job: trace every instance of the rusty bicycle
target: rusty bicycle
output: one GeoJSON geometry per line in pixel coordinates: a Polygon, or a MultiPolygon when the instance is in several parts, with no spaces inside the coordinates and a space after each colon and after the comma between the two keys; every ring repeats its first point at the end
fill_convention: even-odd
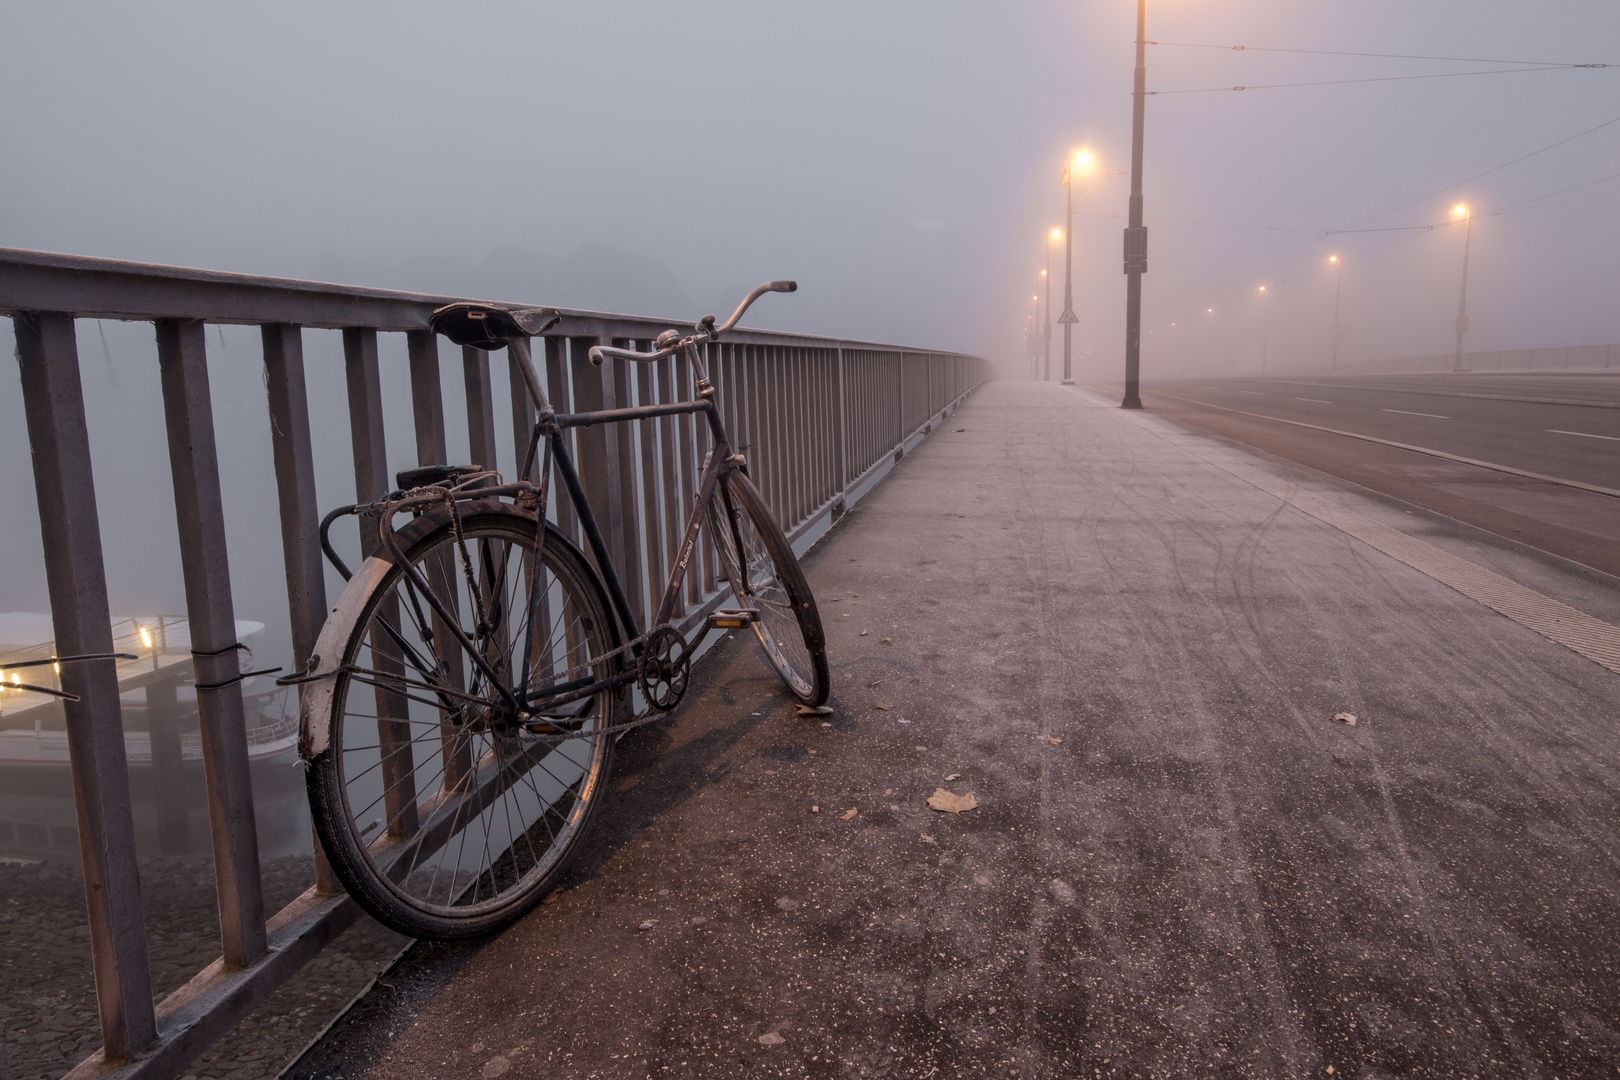
{"type": "Polygon", "coordinates": [[[459,303],[435,311],[431,327],[458,345],[510,350],[538,414],[520,476],[538,479],[507,482],[485,466],[430,466],[399,473],[397,490],[378,503],[337,508],[321,525],[322,548],[348,581],[303,671],[281,681],[302,684],[300,746],[317,836],[338,878],[364,909],[389,927],[418,938],[449,939],[487,934],[522,916],[552,888],[581,844],[600,801],[618,736],[675,708],[689,684],[692,653],[707,630],[753,628],[768,662],[796,701],[815,708],[827,701],[829,678],[823,631],[814,599],[794,553],[728,436],[700,346],[730,331],[754,301],[768,292],[795,292],[794,281],[774,281],[753,289],[723,325],[707,315],[689,332],[664,331],[647,353],[603,346],[590,348],[589,359],[645,362],[683,355],[695,377],[693,401],[562,415],[549,405],[530,355],[529,340],[557,323],[556,312],[459,303]],[[646,630],[638,626],[568,450],[567,430],[683,413],[702,415],[712,442],[657,611],[646,630]],[[735,605],[712,613],[688,639],[672,621],[700,532],[706,532],[735,605]],[[351,574],[329,542],[331,523],[351,514],[375,530],[372,553],[351,574]],[[572,509],[591,557],[547,519],[553,473],[572,509]]]}

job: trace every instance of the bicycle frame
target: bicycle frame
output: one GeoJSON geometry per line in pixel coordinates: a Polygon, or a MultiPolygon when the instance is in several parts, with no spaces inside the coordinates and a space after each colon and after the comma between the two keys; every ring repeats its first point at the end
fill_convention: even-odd
{"type": "MultiPolygon", "coordinates": [[[[525,476],[532,466],[540,439],[545,439],[595,562],[633,654],[639,657],[641,632],[568,449],[565,434],[568,430],[675,415],[703,413],[713,442],[697,486],[697,491],[662,597],[649,629],[665,626],[673,615],[707,509],[723,474],[747,467],[741,457],[733,454],[717,405],[716,394],[695,344],[687,342],[678,350],[687,358],[696,377],[698,400],[560,415],[553,411],[535,375],[527,340],[515,337],[510,343],[539,412],[524,467],[525,476]]],[[[546,702],[554,706],[630,680],[625,675],[547,694],[546,702]]],[[[732,541],[741,549],[739,536],[732,541]]],[[[728,501],[727,519],[732,518],[728,501]]]]}

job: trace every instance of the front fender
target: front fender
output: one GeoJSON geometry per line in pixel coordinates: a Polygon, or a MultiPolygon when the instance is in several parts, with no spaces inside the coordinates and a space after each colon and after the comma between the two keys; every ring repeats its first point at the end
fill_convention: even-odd
{"type": "Polygon", "coordinates": [[[300,713],[299,756],[306,763],[330,747],[333,701],[337,674],[344,661],[344,651],[354,627],[372,594],[392,565],[388,560],[374,556],[367,558],[348,583],[333,610],[324,623],[309,661],[308,673],[314,680],[300,684],[300,713]]]}

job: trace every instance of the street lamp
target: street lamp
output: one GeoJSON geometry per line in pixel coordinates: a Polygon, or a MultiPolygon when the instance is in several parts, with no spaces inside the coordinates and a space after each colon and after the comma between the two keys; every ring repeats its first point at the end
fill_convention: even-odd
{"type": "Polygon", "coordinates": [[[1067,213],[1065,230],[1065,309],[1059,320],[1064,326],[1064,385],[1073,385],[1071,364],[1072,348],[1072,327],[1078,320],[1073,310],[1072,289],[1073,180],[1077,171],[1090,176],[1095,159],[1088,150],[1081,149],[1073,155],[1062,176],[1067,192],[1067,213]]]}
{"type": "Polygon", "coordinates": [[[1260,285],[1258,291],[1262,301],[1263,315],[1262,343],[1260,358],[1260,372],[1263,377],[1266,372],[1266,364],[1269,333],[1269,291],[1265,285],[1260,285]]]}
{"type": "Polygon", "coordinates": [[[1127,227],[1124,234],[1124,271],[1127,276],[1127,305],[1125,389],[1122,408],[1140,409],[1139,379],[1141,296],[1141,275],[1146,271],[1147,235],[1143,222],[1142,187],[1145,86],[1145,0],[1138,0],[1136,63],[1134,73],[1132,154],[1130,167],[1131,185],[1127,227]]]}
{"type": "Polygon", "coordinates": [[[1046,244],[1046,261],[1047,269],[1044,273],[1046,280],[1046,318],[1043,328],[1045,347],[1045,370],[1044,377],[1045,381],[1050,381],[1051,355],[1051,331],[1052,319],[1050,313],[1050,291],[1051,287],[1050,266],[1051,242],[1064,234],[1066,230],[1054,228],[1048,234],[1046,244]]]}
{"type": "Polygon", "coordinates": [[[1463,359],[1464,337],[1468,331],[1469,321],[1466,312],[1467,286],[1472,214],[1470,207],[1460,203],[1453,210],[1454,216],[1462,217],[1465,222],[1465,236],[1459,309],[1456,321],[1456,346],[1453,372],[1463,372],[1463,359]]]}
{"type": "Polygon", "coordinates": [[[1342,262],[1339,256],[1331,255],[1328,263],[1336,269],[1335,302],[1331,344],[1330,367],[1330,374],[1336,373],[1336,369],[1342,332],[1340,321],[1340,301],[1342,285],[1342,262]]]}

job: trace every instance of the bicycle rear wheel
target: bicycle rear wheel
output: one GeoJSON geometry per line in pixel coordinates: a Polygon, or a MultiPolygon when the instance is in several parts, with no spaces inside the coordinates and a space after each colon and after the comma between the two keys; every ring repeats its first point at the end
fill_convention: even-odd
{"type": "Polygon", "coordinates": [[[708,506],[709,526],[722,570],[732,587],[739,606],[757,612],[754,628],[771,666],[797,700],[812,707],[824,704],[829,694],[830,682],[823,629],[809,585],[785,535],[749,478],[741,471],[730,471],[722,475],[708,506]]]}
{"type": "Polygon", "coordinates": [[[412,576],[387,559],[372,557],[355,575],[315,648],[338,668],[331,684],[313,683],[304,700],[309,792],[317,834],[337,875],[363,908],[381,922],[407,935],[443,940],[483,935],[511,923],[541,899],[563,872],[589,827],[611,764],[614,692],[600,691],[536,716],[513,709],[507,693],[520,700],[604,677],[619,668],[618,635],[596,577],[575,547],[548,526],[541,566],[534,566],[535,517],[494,501],[462,504],[460,542],[444,514],[424,514],[398,533],[412,576]],[[485,671],[451,633],[451,621],[493,672],[485,671]]]}

